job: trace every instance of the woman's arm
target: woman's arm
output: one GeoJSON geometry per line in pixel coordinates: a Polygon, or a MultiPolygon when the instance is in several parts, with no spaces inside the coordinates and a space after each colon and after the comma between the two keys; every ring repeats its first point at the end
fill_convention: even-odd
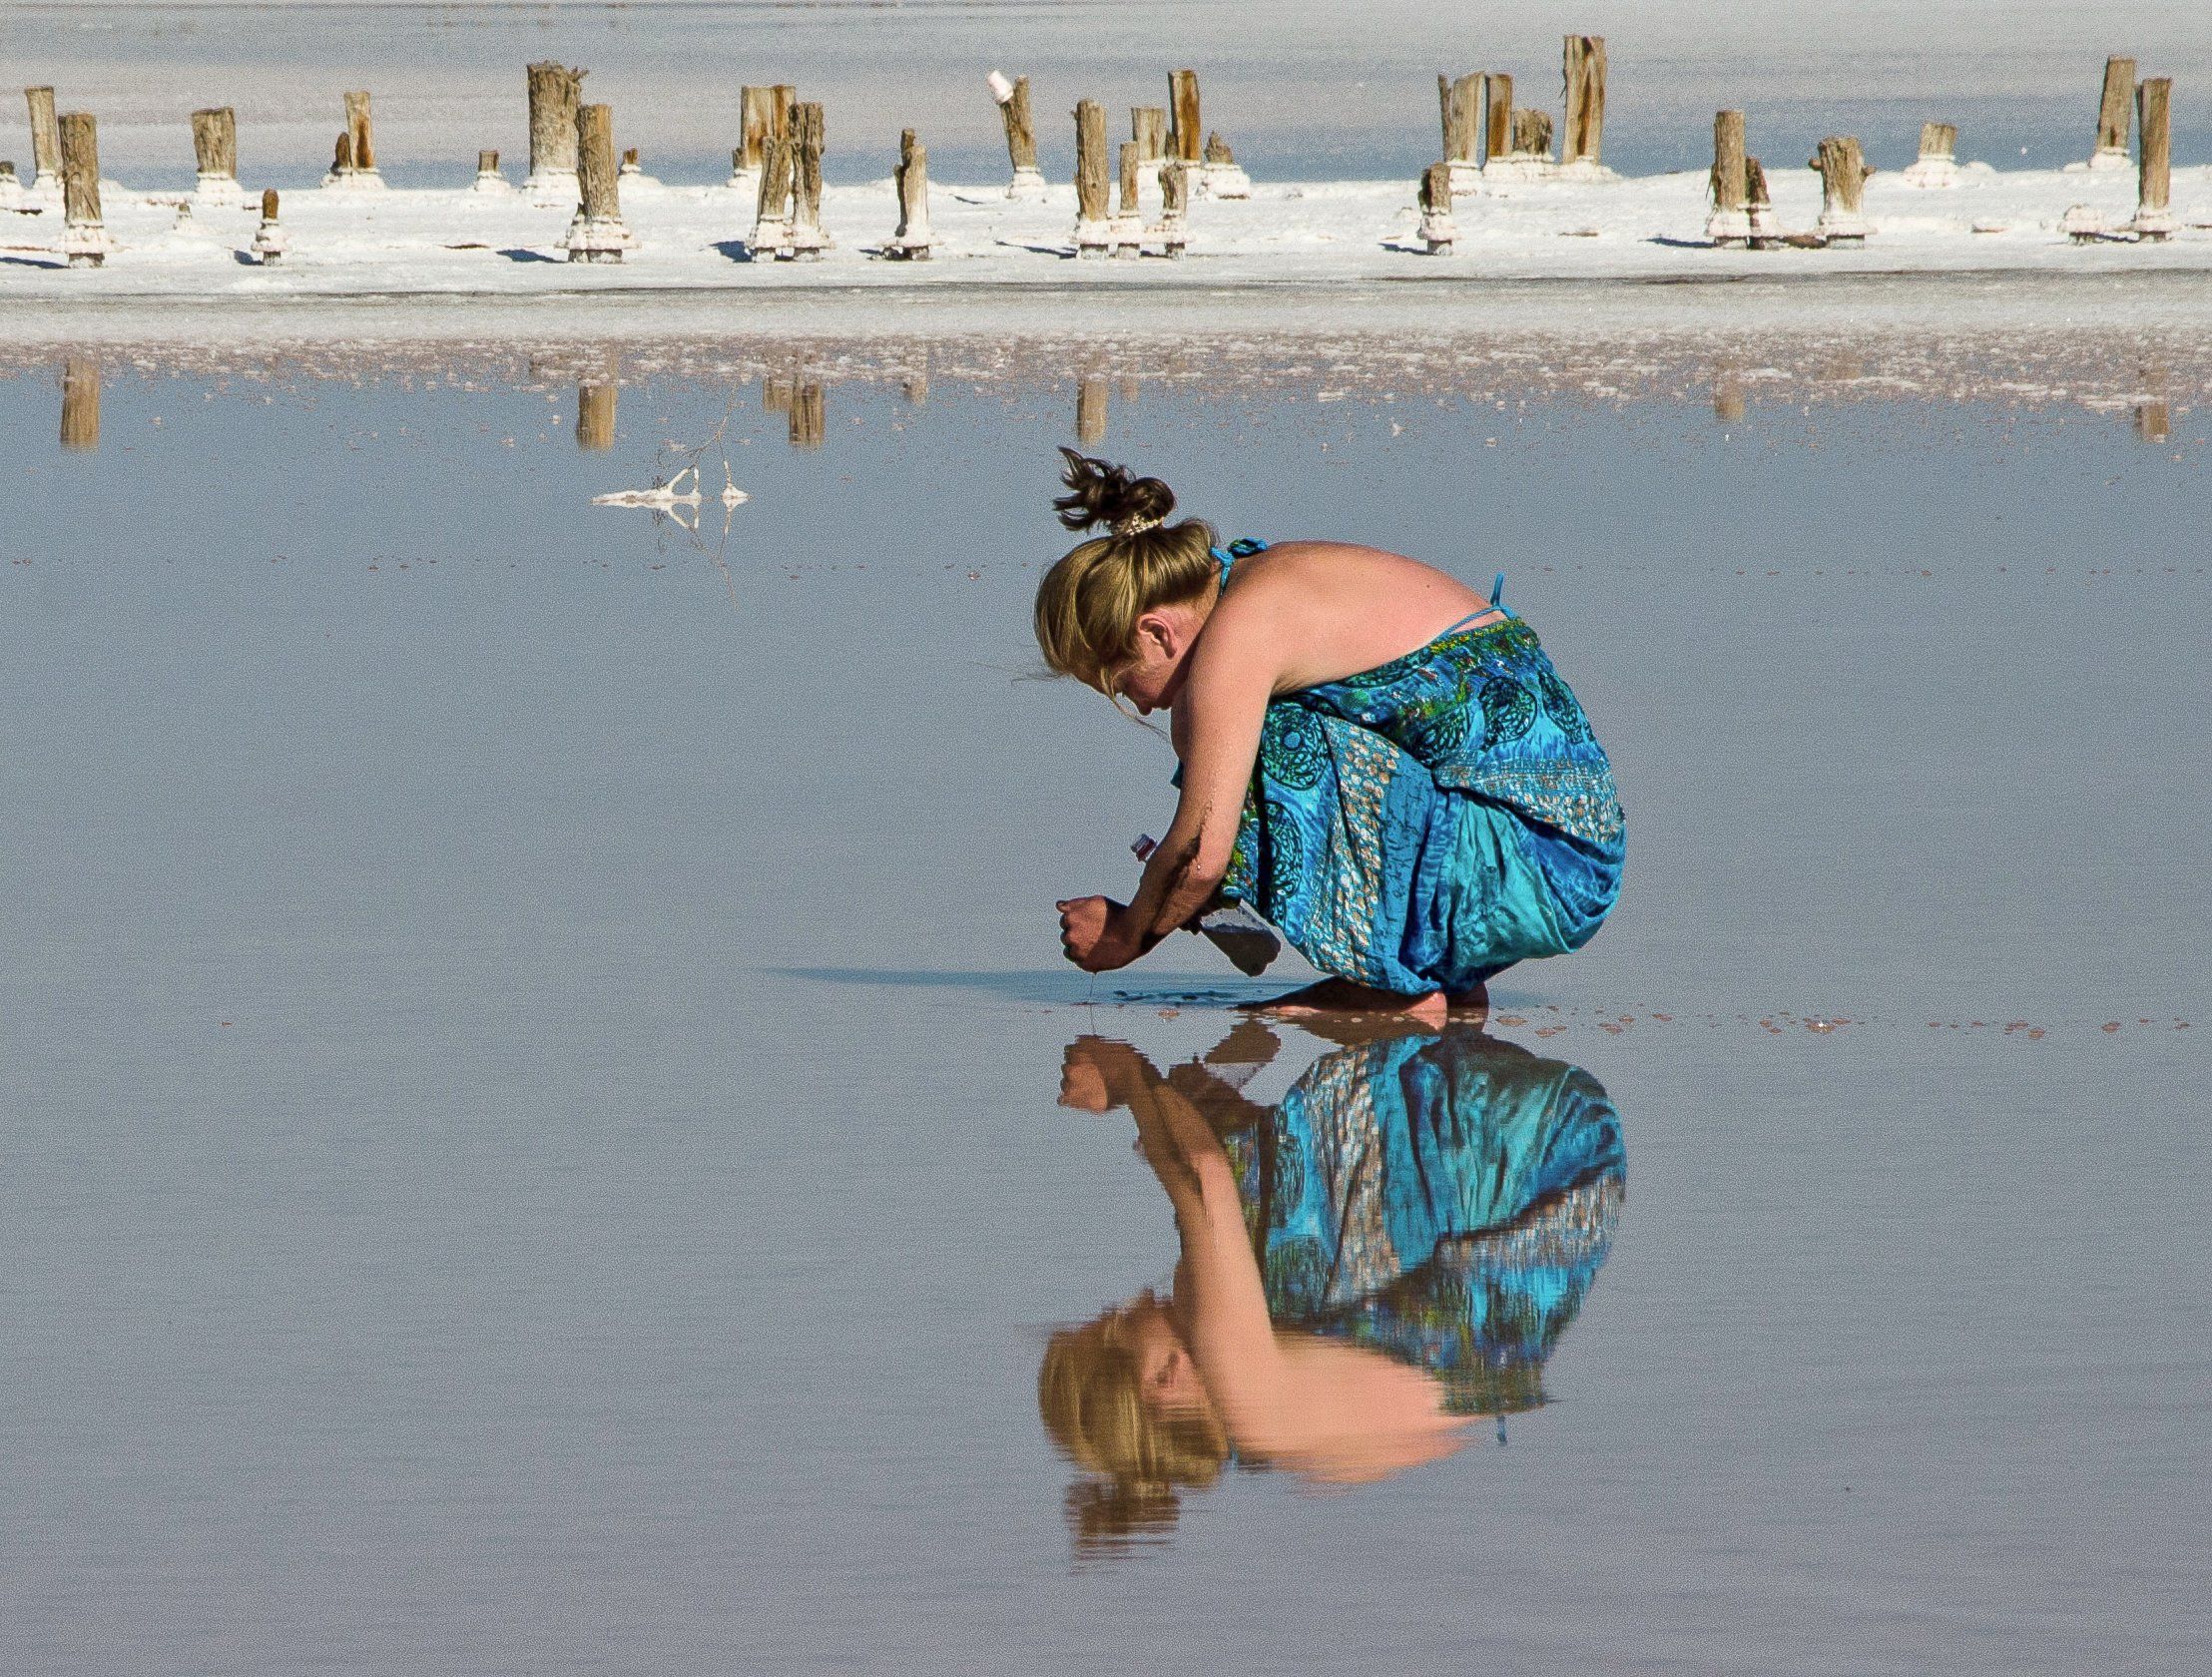
{"type": "Polygon", "coordinates": [[[1063,942],[1071,958],[1088,971],[1108,970],[1138,958],[1205,907],[1226,875],[1258,751],[1266,711],[1281,667],[1264,608],[1248,608],[1241,600],[1237,609],[1218,607],[1194,652],[1174,711],[1184,779],[1177,811],[1164,838],[1149,857],[1135,898],[1125,907],[1097,897],[1062,903],[1063,942]]]}

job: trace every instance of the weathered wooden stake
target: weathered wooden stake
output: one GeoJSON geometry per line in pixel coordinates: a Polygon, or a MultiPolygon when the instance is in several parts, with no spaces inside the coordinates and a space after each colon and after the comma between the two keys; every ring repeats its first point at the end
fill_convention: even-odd
{"type": "Polygon", "coordinates": [[[1202,135],[1200,89],[1196,70],[1183,69],[1170,72],[1169,80],[1169,109],[1171,113],[1170,155],[1188,167],[1198,165],[1202,157],[1202,135]]]}
{"type": "Polygon", "coordinates": [[[65,221],[62,249],[70,267],[101,267],[112,245],[104,231],[95,117],[88,112],[61,113],[58,122],[65,221]]]}
{"type": "Polygon", "coordinates": [[[899,161],[894,175],[900,212],[896,231],[884,249],[884,255],[895,260],[927,261],[931,255],[925,149],[917,143],[914,129],[902,130],[899,161]]]}
{"type": "Polygon", "coordinates": [[[1181,258],[1186,253],[1188,242],[1188,205],[1189,175],[1173,160],[1165,160],[1158,171],[1163,204],[1162,219],[1156,231],[1165,256],[1171,259],[1181,258]]]}
{"type": "Polygon", "coordinates": [[[1075,110],[1077,157],[1075,179],[1078,201],[1078,218],[1075,231],[1076,254],[1083,258],[1103,256],[1110,249],[1108,151],[1105,110],[1097,101],[1081,100],[1075,110]]]}
{"type": "Polygon", "coordinates": [[[276,266],[281,262],[288,248],[288,241],[278,222],[279,194],[274,189],[265,189],[262,195],[260,224],[251,248],[254,256],[264,266],[276,266]]]}
{"type": "Polygon", "coordinates": [[[2143,80],[2136,91],[2139,146],[2138,207],[2132,226],[2139,241],[2162,242],[2173,234],[2177,225],[2170,209],[2170,107],[2171,79],[2162,77],[2143,80]]]}
{"type": "Polygon", "coordinates": [[[1443,161],[1448,164],[1453,194],[1466,195],[1478,190],[1481,129],[1480,104],[1483,78],[1478,71],[1453,79],[1439,73],[1437,80],[1443,143],[1443,161]]]}
{"type": "Polygon", "coordinates": [[[1512,115],[1513,83],[1510,75],[1503,73],[1483,73],[1484,127],[1484,167],[1505,162],[1513,148],[1513,130],[1512,115]]]}
{"type": "Polygon", "coordinates": [[[476,194],[498,195],[510,193],[513,189],[500,172],[500,153],[495,150],[479,150],[476,176],[470,190],[476,194]]]}
{"type": "Polygon", "coordinates": [[[788,441],[795,448],[814,449],[822,446],[826,438],[826,400],[824,384],[818,379],[801,379],[794,390],[789,412],[788,441]]]}
{"type": "Polygon", "coordinates": [[[1706,229],[1708,239],[1718,248],[1748,246],[1751,232],[1747,195],[1745,118],[1740,110],[1717,111],[1714,123],[1714,161],[1709,179],[1709,193],[1714,208],[1706,229]]]}
{"type": "Polygon", "coordinates": [[[196,110],[191,117],[196,159],[196,197],[208,205],[243,203],[243,193],[237,179],[237,135],[235,113],[230,107],[196,110]]]}
{"type": "Polygon", "coordinates": [[[1781,231],[1774,215],[1768,181],[1762,163],[1756,157],[1747,157],[1744,164],[1745,178],[1746,213],[1748,220],[1750,249],[1769,250],[1781,242],[1781,231]]]}
{"type": "Polygon", "coordinates": [[[1808,167],[1821,173],[1823,185],[1823,208],[1815,231],[1829,243],[1862,243],[1871,231],[1862,210],[1865,181],[1876,171],[1865,163],[1860,141],[1852,137],[1830,137],[1822,139],[1808,167]]]}
{"type": "Polygon", "coordinates": [[[765,258],[787,259],[791,253],[790,217],[795,143],[772,128],[764,135],[755,228],[747,246],[750,260],[759,261],[765,258]]]}
{"type": "Polygon", "coordinates": [[[1931,121],[1924,123],[1916,162],[1904,171],[1901,178],[1905,186],[1923,189],[1942,189],[1955,187],[1960,179],[1955,159],[1956,125],[1931,121]]]}
{"type": "Polygon", "coordinates": [[[1001,115],[1012,175],[1004,196],[1018,200],[1043,198],[1048,190],[1038,166],[1028,78],[1024,76],[1010,81],[994,69],[986,80],[1001,115]]]}
{"type": "Polygon", "coordinates": [[[2106,63],[2100,98],[2095,147],[2086,165],[2090,170],[2123,169],[2129,164],[2129,125],[2136,73],[2136,61],[2130,57],[2109,57],[2106,63]]]}
{"type": "Polygon", "coordinates": [[[579,450],[602,451],[612,448],[615,438],[619,386],[615,381],[593,383],[579,382],[577,389],[575,440],[579,450]]]}
{"type": "Polygon", "coordinates": [[[1138,107],[1131,110],[1132,138],[1139,147],[1139,163],[1148,165],[1160,162],[1167,154],[1167,113],[1162,107],[1138,107]]]}
{"type": "Polygon", "coordinates": [[[1076,435],[1080,446],[1091,447],[1102,444],[1106,438],[1108,418],[1108,383],[1104,375],[1094,373],[1080,375],[1077,392],[1076,435]]]}
{"type": "Polygon", "coordinates": [[[347,91],[343,96],[348,134],[351,138],[352,164],[357,184],[368,184],[367,178],[373,177],[379,185],[381,180],[373,148],[370,92],[366,90],[347,91]]]}
{"type": "Polygon", "coordinates": [[[1549,164],[1553,132],[1552,121],[1548,113],[1532,108],[1520,108],[1513,111],[1513,135],[1512,156],[1521,163],[1549,164]]]}
{"type": "Polygon", "coordinates": [[[576,115],[580,100],[580,84],[587,72],[552,61],[531,63],[526,69],[529,121],[529,170],[524,189],[544,202],[561,203],[577,192],[578,159],[576,115]]]}
{"type": "Polygon", "coordinates": [[[1139,146],[1135,141],[1123,142],[1119,150],[1118,175],[1119,199],[1110,229],[1116,259],[1135,259],[1141,256],[1143,225],[1139,204],[1139,146]]]}
{"type": "Polygon", "coordinates": [[[771,89],[771,121],[774,131],[789,139],[795,138],[794,126],[799,102],[796,87],[790,84],[776,84],[771,89]]]}
{"type": "Polygon", "coordinates": [[[60,446],[72,452],[98,449],[101,428],[101,369],[98,361],[88,356],[69,355],[65,358],[61,381],[60,446]]]}
{"type": "Polygon", "coordinates": [[[1249,175],[1236,164],[1232,150],[1217,130],[1208,135],[1201,172],[1201,184],[1209,196],[1226,200],[1250,199],[1252,185],[1249,175]]]}
{"type": "Polygon", "coordinates": [[[578,106],[576,121],[579,203],[565,242],[571,263],[619,264],[636,243],[620,216],[619,181],[613,137],[611,106],[601,103],[578,106]]]}
{"type": "Polygon", "coordinates": [[[741,146],[733,155],[733,185],[740,185],[740,176],[757,176],[763,165],[763,146],[774,125],[774,89],[764,85],[746,85],[741,88],[741,146]]]}
{"type": "Polygon", "coordinates": [[[1421,179],[1418,199],[1420,211],[1419,235],[1430,255],[1451,255],[1456,235],[1451,213],[1451,173],[1449,162],[1438,162],[1427,167],[1421,179]]]}
{"type": "Polygon", "coordinates": [[[816,101],[796,105],[790,129],[794,139],[794,206],[790,242],[796,260],[817,261],[831,243],[822,224],[823,160],[826,142],[825,108],[816,101]]]}
{"type": "Polygon", "coordinates": [[[30,190],[42,196],[57,197],[61,194],[61,148],[54,89],[50,87],[27,87],[25,91],[32,142],[34,172],[30,190]]]}
{"type": "Polygon", "coordinates": [[[1583,177],[1606,178],[1601,159],[1603,122],[1605,110],[1606,53],[1604,37],[1571,35],[1565,37],[1563,56],[1564,118],[1561,152],[1561,169],[1583,177]]]}

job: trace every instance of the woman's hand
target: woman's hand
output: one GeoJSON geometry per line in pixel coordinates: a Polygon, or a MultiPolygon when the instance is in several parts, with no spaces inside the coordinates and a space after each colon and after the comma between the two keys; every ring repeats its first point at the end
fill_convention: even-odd
{"type": "Polygon", "coordinates": [[[1069,960],[1088,971],[1097,972],[1125,966],[1142,952],[1138,939],[1130,935],[1127,907],[1106,897],[1095,895],[1059,901],[1062,950],[1069,960]]]}

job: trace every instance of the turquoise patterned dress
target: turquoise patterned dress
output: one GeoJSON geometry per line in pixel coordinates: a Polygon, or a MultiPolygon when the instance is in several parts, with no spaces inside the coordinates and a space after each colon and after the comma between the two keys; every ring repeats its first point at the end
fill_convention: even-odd
{"type": "MultiPolygon", "coordinates": [[[[1468,990],[1514,962],[1577,950],[1595,934],[1617,897],[1625,853],[1625,824],[1608,761],[1575,697],[1551,665],[1533,630],[1501,605],[1502,574],[1491,601],[1506,617],[1479,629],[1455,627],[1415,651],[1370,671],[1280,696],[1267,707],[1257,764],[1222,895],[1248,903],[1322,971],[1401,994],[1468,990]]],[[[1265,550],[1264,542],[1242,541],[1216,553],[1226,583],[1233,560],[1265,550]]]]}
{"type": "Polygon", "coordinates": [[[1378,1349],[1437,1375],[1454,1413],[1506,1413],[1543,1403],[1542,1369],[1605,1262],[1623,1198],[1626,1163],[1619,1113],[1589,1072],[1456,1025],[1437,1036],[1410,1034],[1331,1052],[1312,1065],[1262,1125],[1225,1137],[1261,1262],[1271,1320],[1378,1349]]]}

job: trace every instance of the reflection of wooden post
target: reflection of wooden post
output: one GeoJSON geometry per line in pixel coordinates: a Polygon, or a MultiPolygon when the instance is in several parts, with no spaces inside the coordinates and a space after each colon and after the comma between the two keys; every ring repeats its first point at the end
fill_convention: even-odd
{"type": "Polygon", "coordinates": [[[756,262],[770,256],[781,260],[791,255],[790,208],[792,189],[794,142],[771,128],[763,139],[763,159],[757,203],[756,224],[749,243],[749,257],[756,262]]]}
{"type": "Polygon", "coordinates": [[[1723,423],[1742,422],[1746,411],[1744,390],[1740,375],[1734,367],[1722,369],[1716,373],[1713,390],[1712,404],[1715,417],[1723,423]]]}
{"type": "Polygon", "coordinates": [[[1104,375],[1087,374],[1080,376],[1077,395],[1076,434],[1080,445],[1092,448],[1104,442],[1107,431],[1108,407],[1108,386],[1104,375]]]}
{"type": "Polygon", "coordinates": [[[1001,114],[1012,174],[1005,196],[1011,199],[1044,198],[1047,188],[1038,166],[1028,78],[1024,76],[1010,81],[994,69],[986,80],[1001,114]]]}
{"type": "Polygon", "coordinates": [[[1138,161],[1142,164],[1158,164],[1167,154],[1167,114],[1164,108],[1154,107],[1132,108],[1132,139],[1139,148],[1138,161]]]}
{"type": "Polygon", "coordinates": [[[1510,74],[1486,73],[1482,76],[1484,107],[1484,164],[1503,161],[1511,153],[1513,145],[1512,105],[1513,83],[1510,74]]]}
{"type": "Polygon", "coordinates": [[[62,113],[58,122],[65,221],[62,249],[72,267],[102,267],[111,243],[104,232],[95,118],[87,112],[62,113]]]}
{"type": "Polygon", "coordinates": [[[822,225],[823,159],[826,141],[825,109],[818,101],[797,104],[790,129],[794,142],[794,206],[790,242],[796,259],[816,261],[830,243],[822,225]]]}
{"type": "Polygon", "coordinates": [[[238,203],[243,197],[237,178],[237,137],[235,113],[230,107],[196,110],[191,117],[196,159],[196,196],[209,203],[238,203]]]}
{"type": "Polygon", "coordinates": [[[2144,392],[2132,406],[2132,427],[2137,440],[2155,443],[2170,442],[2171,432],[2167,369],[2161,364],[2144,369],[2144,392]]]}
{"type": "Polygon", "coordinates": [[[61,147],[54,88],[50,87],[30,87],[25,89],[32,143],[34,171],[31,187],[34,192],[47,196],[57,196],[61,191],[61,147]]]}
{"type": "Polygon", "coordinates": [[[1924,123],[1916,162],[1906,168],[1901,178],[1904,185],[1915,188],[1936,189],[1956,187],[1959,178],[1955,160],[1956,126],[1951,124],[1931,121],[1924,123]]]}
{"type": "Polygon", "coordinates": [[[612,131],[611,106],[602,103],[579,106],[576,118],[579,203],[565,242],[571,263],[618,264],[635,243],[621,217],[619,202],[619,177],[612,131]]]}
{"type": "Polygon", "coordinates": [[[1452,79],[1440,74],[1437,79],[1443,143],[1442,160],[1448,165],[1453,194],[1475,192],[1479,171],[1481,74],[1472,73],[1452,79]]]}
{"type": "Polygon", "coordinates": [[[71,355],[65,358],[61,381],[60,445],[67,450],[94,450],[99,446],[101,422],[101,373],[99,363],[90,357],[71,355]]]}
{"type": "Polygon", "coordinates": [[[1455,238],[1455,229],[1451,215],[1450,165],[1447,161],[1429,165],[1421,180],[1419,192],[1420,223],[1419,235],[1431,255],[1451,255],[1455,238]]]}
{"type": "Polygon", "coordinates": [[[1107,138],[1105,108],[1094,100],[1082,100],[1075,110],[1077,157],[1075,180],[1078,198],[1078,218],[1074,235],[1078,256],[1087,258],[1105,255],[1110,245],[1107,138]]]}
{"type": "Polygon", "coordinates": [[[906,260],[928,260],[931,242],[928,224],[926,150],[917,143],[915,131],[906,128],[901,134],[900,159],[894,174],[900,211],[897,229],[883,251],[888,258],[906,260]]]}
{"type": "Polygon", "coordinates": [[[2125,168],[2129,162],[2128,134],[2137,63],[2132,57],[2110,57],[2106,63],[2101,93],[2095,146],[2087,166],[2093,170],[2125,168]]]}
{"type": "Polygon", "coordinates": [[[1584,173],[1600,170],[1605,97],[1606,55],[1604,37],[1573,35],[1565,37],[1563,64],[1565,107],[1560,162],[1566,166],[1584,166],[1584,173]]]}
{"type": "Polygon", "coordinates": [[[1751,231],[1747,203],[1745,114],[1736,110],[1717,111],[1714,124],[1714,161],[1709,179],[1709,192],[1714,209],[1707,226],[1707,236],[1716,247],[1748,245],[1751,231]]]}
{"type": "Polygon", "coordinates": [[[579,383],[577,387],[577,405],[575,440],[580,450],[603,451],[613,447],[619,386],[611,380],[603,383],[579,383]]]}
{"type": "Polygon", "coordinates": [[[2174,232],[2176,224],[2170,209],[2170,77],[2145,79],[2136,90],[2139,145],[2138,208],[2132,227],[2139,240],[2161,243],[2174,232]]]}
{"type": "Polygon", "coordinates": [[[804,449],[814,449],[822,446],[826,436],[826,401],[824,384],[818,379],[807,379],[798,383],[793,395],[789,412],[788,438],[791,446],[804,449]]]}
{"type": "Polygon", "coordinates": [[[288,242],[278,223],[279,197],[276,189],[265,189],[262,195],[261,220],[251,251],[263,266],[274,266],[280,262],[286,251],[288,242]]]}
{"type": "Polygon", "coordinates": [[[576,178],[578,165],[576,115],[580,100],[580,83],[587,72],[552,61],[531,63],[526,70],[529,122],[529,173],[524,187],[535,196],[557,204],[577,190],[576,178]]]}
{"type": "Polygon", "coordinates": [[[1821,174],[1823,185],[1823,210],[1815,230],[1831,244],[1863,242],[1870,230],[1862,212],[1865,181],[1876,171],[1865,163],[1860,143],[1854,137],[1829,137],[1822,140],[1808,166],[1821,174]]]}
{"type": "Polygon", "coordinates": [[[1162,220],[1157,231],[1166,257],[1173,259],[1184,256],[1188,242],[1188,206],[1189,174],[1170,159],[1161,166],[1158,176],[1163,202],[1162,220]]]}

